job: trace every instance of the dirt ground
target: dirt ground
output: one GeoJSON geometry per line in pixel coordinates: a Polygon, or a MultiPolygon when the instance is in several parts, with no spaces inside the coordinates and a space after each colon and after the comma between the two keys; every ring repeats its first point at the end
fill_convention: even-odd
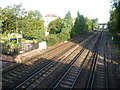
{"type": "Polygon", "coordinates": [[[115,85],[116,87],[120,88],[120,48],[117,48],[119,47],[115,44],[113,42],[111,39],[112,38],[109,34],[109,37],[108,35],[111,47],[112,57],[113,63],[112,61],[113,67],[112,66],[113,70],[113,73],[115,85]]]}

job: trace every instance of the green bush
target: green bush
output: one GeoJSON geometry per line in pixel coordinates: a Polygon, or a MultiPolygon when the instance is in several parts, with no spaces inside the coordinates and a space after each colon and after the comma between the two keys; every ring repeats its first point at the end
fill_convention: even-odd
{"type": "Polygon", "coordinates": [[[65,32],[61,32],[60,34],[55,34],[57,35],[51,34],[45,38],[46,43],[47,41],[47,46],[51,46],[55,44],[59,43],[66,40],[70,39],[70,34],[65,32]]]}
{"type": "Polygon", "coordinates": [[[8,51],[9,53],[9,48],[10,46],[8,44],[4,43],[2,43],[2,54],[7,54],[8,51]]]}
{"type": "Polygon", "coordinates": [[[57,37],[59,38],[59,42],[64,41],[70,39],[70,35],[67,33],[61,32],[63,33],[58,34],[57,37]]]}
{"type": "Polygon", "coordinates": [[[5,43],[7,42],[3,43],[2,44],[2,54],[9,55],[13,56],[18,54],[20,46],[19,47],[19,43],[18,45],[14,39],[10,44],[5,43]]]}
{"type": "Polygon", "coordinates": [[[52,34],[50,35],[46,38],[47,46],[51,46],[55,44],[59,43],[59,37],[58,39],[57,35],[54,35],[52,34]]]}
{"type": "Polygon", "coordinates": [[[120,47],[120,36],[118,35],[114,35],[114,39],[113,42],[118,45],[119,49],[120,47]]]}

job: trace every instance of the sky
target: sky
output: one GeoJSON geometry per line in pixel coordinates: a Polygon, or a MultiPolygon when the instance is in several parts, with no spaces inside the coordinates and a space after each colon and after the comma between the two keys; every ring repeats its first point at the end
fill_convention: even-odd
{"type": "Polygon", "coordinates": [[[13,6],[11,5],[16,4],[14,5],[21,3],[22,3],[22,7],[26,9],[27,10],[39,10],[42,15],[44,16],[48,14],[57,14],[55,15],[62,17],[60,18],[64,18],[67,12],[70,11],[72,15],[72,17],[76,18],[78,10],[84,17],[87,17],[91,19],[98,18],[98,22],[100,23],[104,23],[108,22],[110,14],[109,13],[109,12],[111,8],[110,0],[0,0],[0,7],[4,8],[9,5],[13,6]]]}

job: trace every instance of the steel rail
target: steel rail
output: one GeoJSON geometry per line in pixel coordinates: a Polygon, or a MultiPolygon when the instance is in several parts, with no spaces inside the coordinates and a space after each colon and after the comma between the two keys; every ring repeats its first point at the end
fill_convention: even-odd
{"type": "MultiPolygon", "coordinates": [[[[49,87],[49,89],[54,88],[55,89],[69,71],[71,69],[72,65],[69,66],[63,71],[63,73],[53,82],[53,84],[49,87]],[[67,72],[65,73],[65,72],[67,72]],[[61,78],[61,79],[60,79],[61,78]],[[60,79],[60,80],[59,79],[60,79]],[[56,84],[57,83],[57,84],[56,84]]],[[[80,55],[76,55],[76,58],[74,58],[74,61],[72,64],[78,59],[79,56],[82,54],[82,53],[85,50],[85,48],[87,48],[87,46],[90,43],[90,41],[87,44],[85,44],[85,46],[83,48],[82,52],[79,53],[80,55]]],[[[84,63],[84,60],[83,63],[84,63]]]]}
{"type": "MultiPolygon", "coordinates": [[[[45,66],[50,64],[54,62],[51,61],[48,61],[48,62],[37,68],[36,70],[32,71],[26,75],[27,76],[21,77],[23,78],[18,81],[16,81],[15,85],[13,84],[12,86],[11,84],[6,86],[4,86],[10,88],[8,87],[13,88],[16,86],[16,85],[22,82],[32,75],[37,72],[41,69],[45,67],[45,66]]],[[[65,53],[70,49],[74,47],[74,45],[72,45],[72,46],[63,51],[59,54],[59,56],[54,57],[50,60],[54,60],[57,59],[57,58],[65,53]]]]}
{"type": "MultiPolygon", "coordinates": [[[[91,35],[91,37],[92,37],[92,36],[91,35]]],[[[34,76],[34,75],[33,74],[33,76],[34,76]]],[[[29,77],[29,79],[30,79],[30,78],[29,77]]],[[[27,81],[27,80],[26,79],[26,81],[27,81]]],[[[24,83],[25,83],[25,82],[24,81],[24,83]]],[[[19,87],[19,86],[18,85],[18,87],[19,87]]]]}
{"type": "MultiPolygon", "coordinates": [[[[103,37],[101,37],[102,38],[101,44],[100,45],[102,46],[100,47],[101,50],[103,48],[103,54],[105,55],[103,56],[104,57],[103,60],[104,60],[104,72],[105,72],[105,88],[108,89],[108,82],[107,81],[109,80],[107,79],[107,63],[106,63],[106,55],[105,52],[106,52],[106,48],[105,46],[106,44],[104,39],[105,39],[105,37],[104,38],[103,37]],[[103,45],[103,46],[102,45],[103,45]]],[[[90,89],[94,88],[93,85],[95,81],[94,80],[95,80],[95,71],[94,70],[93,79],[92,79],[91,86],[90,86],[90,89]]],[[[97,64],[95,65],[95,70],[96,70],[97,64]]],[[[98,54],[99,54],[100,52],[98,54]]],[[[105,34],[105,33],[104,33],[105,34]]],[[[105,35],[104,36],[105,36],[105,35]]]]}
{"type": "Polygon", "coordinates": [[[96,62],[98,58],[98,56],[97,58],[98,52],[100,48],[98,45],[99,45],[102,33],[102,31],[98,39],[98,40],[95,45],[94,47],[95,51],[94,49],[93,61],[91,65],[91,67],[88,79],[86,87],[86,89],[90,88],[91,86],[92,81],[95,68],[96,62]]]}

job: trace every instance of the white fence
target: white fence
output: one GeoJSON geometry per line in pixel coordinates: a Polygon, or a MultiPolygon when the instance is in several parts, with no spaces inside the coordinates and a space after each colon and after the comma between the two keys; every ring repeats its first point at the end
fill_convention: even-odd
{"type": "Polygon", "coordinates": [[[46,43],[46,41],[42,41],[44,42],[39,42],[39,50],[42,50],[47,48],[46,43]]]}

